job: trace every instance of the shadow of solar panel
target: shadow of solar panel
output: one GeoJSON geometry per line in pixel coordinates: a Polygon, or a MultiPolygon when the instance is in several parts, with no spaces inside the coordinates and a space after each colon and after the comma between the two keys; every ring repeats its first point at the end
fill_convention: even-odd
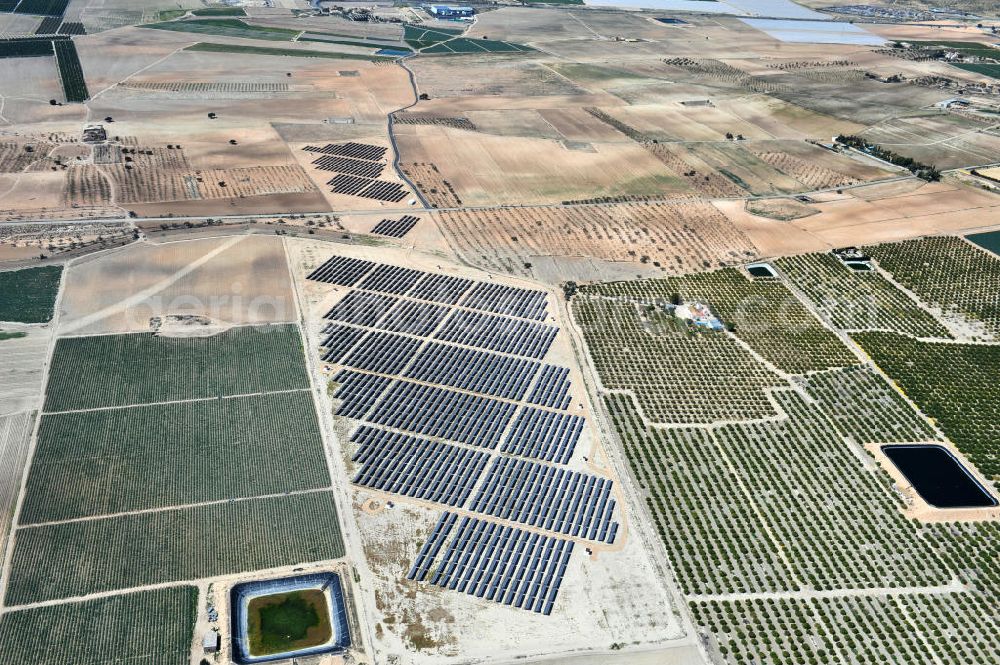
{"type": "Polygon", "coordinates": [[[419,220],[419,217],[409,215],[405,215],[397,219],[383,219],[371,229],[371,233],[388,237],[401,238],[413,228],[419,220]]]}
{"type": "Polygon", "coordinates": [[[564,464],[570,460],[583,429],[585,420],[579,416],[526,407],[519,413],[510,432],[501,446],[502,452],[564,464]]]}
{"type": "Polygon", "coordinates": [[[358,281],[376,265],[372,262],[360,259],[342,256],[333,256],[323,264],[314,270],[306,278],[310,280],[345,286],[352,286],[358,281]]]}
{"type": "Polygon", "coordinates": [[[396,294],[404,294],[425,274],[421,271],[388,264],[378,264],[377,268],[368,275],[357,287],[363,289],[396,294]]]}
{"type": "Polygon", "coordinates": [[[611,520],[616,502],[611,495],[613,482],[608,479],[525,460],[499,456],[494,460],[486,479],[473,501],[472,509],[495,517],[524,523],[536,527],[594,541],[613,543],[619,524],[611,520]]]}
{"type": "Polygon", "coordinates": [[[571,401],[569,391],[571,384],[568,378],[570,369],[553,365],[545,365],[542,369],[536,384],[527,400],[530,403],[564,410],[568,408],[571,401]]]}
{"type": "Polygon", "coordinates": [[[342,360],[341,364],[356,368],[384,374],[400,374],[409,363],[419,346],[424,342],[420,339],[382,331],[371,331],[354,347],[353,351],[342,360]]]}
{"type": "Polygon", "coordinates": [[[352,459],[362,466],[352,481],[356,484],[380,490],[457,507],[465,502],[483,471],[489,456],[486,452],[428,440],[375,428],[364,426],[356,431],[351,440],[360,446],[352,459]]]}
{"type": "Polygon", "coordinates": [[[324,315],[324,319],[342,321],[358,325],[372,326],[396,305],[399,299],[389,295],[356,291],[351,291],[324,315]]]}
{"type": "Polygon", "coordinates": [[[368,417],[369,422],[423,434],[487,448],[495,448],[511,419],[515,408],[514,404],[493,399],[405,381],[396,381],[368,417]]]}
{"type": "Polygon", "coordinates": [[[540,323],[480,312],[464,310],[454,310],[436,338],[470,346],[485,348],[501,352],[540,359],[547,353],[558,331],[556,327],[540,323]]]}
{"type": "Polygon", "coordinates": [[[574,547],[573,542],[483,520],[462,516],[454,529],[454,519],[442,517],[445,527],[435,532],[425,545],[427,552],[411,570],[415,579],[426,579],[429,573],[433,584],[496,602],[549,615],[552,610],[574,547]],[[442,543],[453,533],[439,565],[435,566],[436,555],[442,543]]]}
{"type": "Polygon", "coordinates": [[[311,152],[321,153],[329,155],[338,155],[372,161],[381,160],[385,155],[387,148],[368,144],[363,144],[352,142],[341,144],[328,144],[322,147],[312,146],[306,146],[303,150],[311,152]]]}
{"type": "Polygon", "coordinates": [[[392,381],[390,378],[343,369],[333,377],[333,382],[340,384],[333,398],[342,400],[335,414],[351,418],[360,419],[368,412],[392,381]]]}
{"type": "Polygon", "coordinates": [[[423,273],[423,278],[405,294],[411,297],[447,304],[455,304],[475,282],[471,280],[459,277],[428,273],[423,273]]]}
{"type": "Polygon", "coordinates": [[[377,326],[385,330],[423,336],[427,336],[431,334],[445,317],[449,311],[447,307],[435,304],[410,300],[400,300],[385,316],[377,326]]]}
{"type": "Polygon", "coordinates": [[[485,351],[453,346],[437,342],[429,342],[420,352],[404,376],[427,382],[441,384],[514,400],[518,400],[524,395],[540,366],[537,361],[500,355],[485,351]]]}
{"type": "Polygon", "coordinates": [[[536,320],[543,320],[546,316],[546,305],[547,301],[545,292],[501,285],[493,283],[479,282],[466,296],[460,304],[465,307],[536,320]]]}
{"type": "Polygon", "coordinates": [[[384,165],[377,162],[365,161],[344,157],[328,155],[323,155],[312,162],[318,169],[373,179],[379,177],[384,169],[384,165]]]}
{"type": "Polygon", "coordinates": [[[324,350],[321,357],[324,362],[337,363],[346,355],[365,334],[364,330],[336,323],[330,323],[324,327],[323,332],[325,336],[320,345],[324,350]]]}

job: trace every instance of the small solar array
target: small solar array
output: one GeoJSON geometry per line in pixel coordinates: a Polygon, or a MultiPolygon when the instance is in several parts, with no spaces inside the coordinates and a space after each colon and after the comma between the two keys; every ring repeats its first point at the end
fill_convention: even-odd
{"type": "Polygon", "coordinates": [[[569,390],[571,384],[569,380],[569,369],[547,364],[542,368],[537,382],[527,400],[530,403],[562,410],[567,409],[571,401],[569,390]]]}
{"type": "Polygon", "coordinates": [[[351,440],[360,446],[352,459],[362,466],[353,480],[356,484],[457,507],[465,503],[488,460],[488,453],[365,426],[356,431],[351,440]]]}
{"type": "Polygon", "coordinates": [[[311,163],[318,169],[333,172],[337,174],[327,182],[333,193],[343,194],[384,201],[399,202],[407,196],[407,190],[399,183],[377,180],[387,166],[382,161],[387,151],[385,147],[350,142],[342,144],[328,144],[324,146],[305,146],[304,151],[321,154],[311,163]]]}
{"type": "Polygon", "coordinates": [[[567,469],[586,424],[583,417],[566,412],[571,402],[569,369],[542,363],[559,330],[545,322],[547,299],[544,292],[336,256],[309,274],[309,279],[351,288],[326,314],[321,347],[323,361],[344,367],[335,374],[337,414],[365,422],[353,435],[356,485],[442,504],[456,510],[481,514],[484,519],[445,512],[414,561],[408,577],[505,604],[550,614],[574,545],[566,537],[608,543],[614,542],[619,524],[612,519],[616,504],[610,479],[567,469]],[[495,520],[524,524],[522,529],[495,520]]]}
{"type": "Polygon", "coordinates": [[[612,483],[609,479],[511,457],[496,457],[484,483],[472,504],[473,511],[573,536],[610,543],[614,541],[619,524],[611,519],[616,501],[610,496],[612,483]]]}
{"type": "Polygon", "coordinates": [[[458,521],[453,513],[446,512],[441,517],[430,538],[425,544],[407,575],[408,579],[419,581],[427,580],[436,585],[500,603],[549,615],[552,610],[574,546],[573,542],[465,516],[458,521]],[[438,566],[435,560],[451,532],[455,532],[438,566]],[[453,529],[457,520],[459,528],[453,529]]]}
{"type": "Polygon", "coordinates": [[[416,224],[420,218],[412,215],[405,215],[397,219],[383,219],[371,229],[371,233],[388,237],[401,238],[407,234],[416,224]]]}

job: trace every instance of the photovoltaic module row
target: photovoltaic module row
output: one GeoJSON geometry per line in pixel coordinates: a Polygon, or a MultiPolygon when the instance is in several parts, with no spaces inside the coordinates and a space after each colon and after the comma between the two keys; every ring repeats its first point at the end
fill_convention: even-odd
{"type": "Polygon", "coordinates": [[[518,415],[510,432],[501,446],[501,452],[564,464],[568,463],[572,456],[583,429],[585,420],[580,416],[543,410],[525,406],[518,415]]]}
{"type": "Polygon", "coordinates": [[[407,234],[416,224],[419,220],[419,216],[405,215],[397,219],[383,219],[371,229],[371,233],[388,237],[401,238],[407,234]]]}
{"type": "Polygon", "coordinates": [[[546,294],[542,291],[519,288],[484,282],[479,282],[466,296],[460,304],[466,307],[502,314],[506,314],[523,318],[543,321],[546,316],[546,294]]]}
{"type": "Polygon", "coordinates": [[[384,165],[378,162],[366,161],[331,155],[322,155],[311,163],[319,169],[323,170],[373,179],[378,178],[384,169],[384,165]]]}
{"type": "Polygon", "coordinates": [[[417,384],[406,381],[397,381],[379,402],[367,419],[372,423],[492,449],[496,447],[515,410],[514,404],[489,398],[461,393],[442,388],[417,384]]]}
{"type": "Polygon", "coordinates": [[[546,314],[546,294],[541,291],[522,289],[427,272],[336,255],[309,274],[308,279],[321,282],[396,294],[438,303],[455,304],[472,309],[538,320],[544,319],[546,314]],[[371,272],[371,281],[366,279],[364,284],[358,283],[371,272]]]}
{"type": "Polygon", "coordinates": [[[528,403],[564,410],[568,408],[571,401],[569,391],[571,384],[568,378],[570,369],[548,364],[543,366],[536,384],[528,398],[528,403]]]}
{"type": "Polygon", "coordinates": [[[428,337],[448,314],[448,307],[432,303],[409,300],[401,300],[378,322],[377,327],[391,331],[428,337]]]}
{"type": "Polygon", "coordinates": [[[422,339],[400,335],[384,331],[372,331],[367,333],[353,349],[350,353],[340,360],[340,364],[356,368],[384,374],[400,374],[410,361],[423,341],[422,339]]]}
{"type": "Polygon", "coordinates": [[[465,310],[455,310],[436,337],[440,339],[470,346],[476,346],[506,353],[540,359],[546,354],[558,332],[558,328],[549,325],[481,312],[465,310]]]}
{"type": "Polygon", "coordinates": [[[435,383],[519,401],[527,390],[539,368],[537,361],[500,355],[485,351],[452,346],[437,342],[430,342],[424,347],[406,372],[407,377],[430,383],[435,383]]]}
{"type": "Polygon", "coordinates": [[[353,480],[355,484],[429,501],[433,501],[452,506],[459,506],[465,502],[482,473],[489,456],[486,452],[468,449],[374,428],[363,426],[352,437],[352,441],[360,445],[352,460],[363,465],[353,480]]]}
{"type": "Polygon", "coordinates": [[[398,298],[386,294],[357,291],[351,291],[324,315],[325,319],[340,321],[365,326],[372,326],[377,322],[399,302],[398,298]]]}
{"type": "Polygon", "coordinates": [[[387,148],[379,146],[351,142],[342,144],[328,144],[322,147],[314,146],[307,146],[303,149],[306,151],[331,155],[338,155],[372,161],[381,160],[385,155],[387,148]]]}
{"type": "Polygon", "coordinates": [[[324,362],[339,363],[340,359],[366,334],[365,330],[337,323],[329,323],[321,330],[324,337],[320,344],[322,351],[321,357],[324,362]]]}
{"type": "Polygon", "coordinates": [[[388,387],[392,379],[372,374],[368,374],[351,370],[342,369],[333,377],[333,381],[340,385],[333,397],[342,401],[335,414],[356,419],[362,419],[388,387]]]}
{"type": "Polygon", "coordinates": [[[409,572],[408,577],[422,582],[429,577],[433,584],[500,603],[545,614],[551,613],[573,549],[572,542],[464,516],[457,521],[449,513],[445,513],[409,572]],[[453,530],[454,534],[439,565],[435,565],[437,554],[453,530]]]}
{"type": "Polygon", "coordinates": [[[532,526],[594,541],[613,543],[619,525],[611,519],[616,501],[611,495],[612,480],[533,462],[507,457],[498,457],[494,461],[484,483],[473,502],[472,510],[503,519],[521,522],[532,526]]]}

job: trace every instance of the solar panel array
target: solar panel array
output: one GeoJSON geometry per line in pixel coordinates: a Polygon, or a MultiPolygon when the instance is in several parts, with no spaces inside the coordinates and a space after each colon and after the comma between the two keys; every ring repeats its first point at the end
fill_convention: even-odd
{"type": "Polygon", "coordinates": [[[448,341],[539,359],[545,356],[556,336],[558,328],[540,323],[468,310],[455,310],[436,337],[448,341]]]}
{"type": "Polygon", "coordinates": [[[369,422],[491,449],[497,446],[504,430],[512,417],[515,407],[513,403],[446,389],[403,381],[394,384],[369,417],[369,422]]]}
{"type": "Polygon", "coordinates": [[[371,233],[381,235],[388,237],[401,238],[407,234],[416,224],[420,218],[412,215],[405,215],[397,219],[383,219],[371,229],[371,233]]]}
{"type": "Polygon", "coordinates": [[[571,401],[569,390],[571,384],[569,377],[570,369],[552,365],[545,364],[542,369],[535,385],[527,400],[530,403],[557,409],[564,410],[568,408],[571,401]]]}
{"type": "Polygon", "coordinates": [[[321,154],[311,163],[318,169],[333,172],[337,174],[327,182],[333,193],[344,194],[385,201],[398,202],[407,197],[408,191],[399,183],[377,180],[385,168],[385,164],[380,161],[384,158],[387,148],[379,146],[349,142],[344,144],[328,144],[322,147],[314,146],[306,146],[303,150],[321,154]]]}
{"type": "Polygon", "coordinates": [[[408,578],[419,581],[430,580],[433,584],[496,602],[545,614],[551,613],[573,549],[573,542],[465,516],[458,520],[458,528],[454,530],[455,516],[446,511],[408,573],[408,578]],[[454,534],[446,549],[439,565],[435,565],[441,547],[453,530],[454,534]]]}
{"type": "Polygon", "coordinates": [[[429,342],[419,353],[405,375],[424,382],[441,384],[503,398],[517,400],[522,399],[540,365],[535,361],[496,354],[485,351],[452,346],[436,342],[429,342]]]}
{"type": "Polygon", "coordinates": [[[611,495],[612,480],[526,460],[500,456],[494,459],[490,470],[472,505],[474,511],[577,537],[613,543],[619,524],[611,519],[616,500],[611,495]]]}
{"type": "Polygon", "coordinates": [[[527,407],[520,411],[509,434],[501,447],[502,452],[565,464],[571,459],[577,442],[583,430],[584,419],[579,416],[527,407]]]}
{"type": "Polygon", "coordinates": [[[352,459],[362,466],[352,482],[363,486],[454,506],[459,506],[465,502],[479,478],[489,457],[488,453],[370,427],[362,426],[351,439],[360,446],[352,459]]]}
{"type": "Polygon", "coordinates": [[[337,256],[313,271],[308,278],[352,289],[326,312],[321,346],[324,360],[341,367],[335,376],[338,415],[364,422],[354,434],[355,485],[438,503],[460,512],[479,513],[482,517],[445,512],[413,562],[408,577],[508,605],[550,614],[576,539],[613,543],[618,529],[611,479],[568,469],[585,426],[585,418],[566,412],[571,402],[569,369],[543,363],[559,331],[545,322],[547,299],[544,292],[337,256]],[[496,520],[518,522],[553,535],[502,524],[496,520]]]}
{"type": "Polygon", "coordinates": [[[335,414],[351,418],[361,419],[372,407],[391,382],[390,378],[351,370],[343,369],[334,376],[333,381],[341,385],[333,396],[342,401],[335,414]]]}

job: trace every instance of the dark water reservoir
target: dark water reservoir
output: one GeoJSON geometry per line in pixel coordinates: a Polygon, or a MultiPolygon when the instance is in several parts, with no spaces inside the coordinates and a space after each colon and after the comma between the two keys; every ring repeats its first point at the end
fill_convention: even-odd
{"type": "Polygon", "coordinates": [[[931,505],[940,508],[989,507],[997,505],[997,500],[992,497],[951,453],[945,447],[934,445],[887,445],[882,447],[883,451],[912,485],[921,497],[931,505]]]}
{"type": "Polygon", "coordinates": [[[1000,231],[995,231],[991,232],[982,233],[965,236],[966,238],[975,244],[999,256],[1000,256],[1000,231]]]}

